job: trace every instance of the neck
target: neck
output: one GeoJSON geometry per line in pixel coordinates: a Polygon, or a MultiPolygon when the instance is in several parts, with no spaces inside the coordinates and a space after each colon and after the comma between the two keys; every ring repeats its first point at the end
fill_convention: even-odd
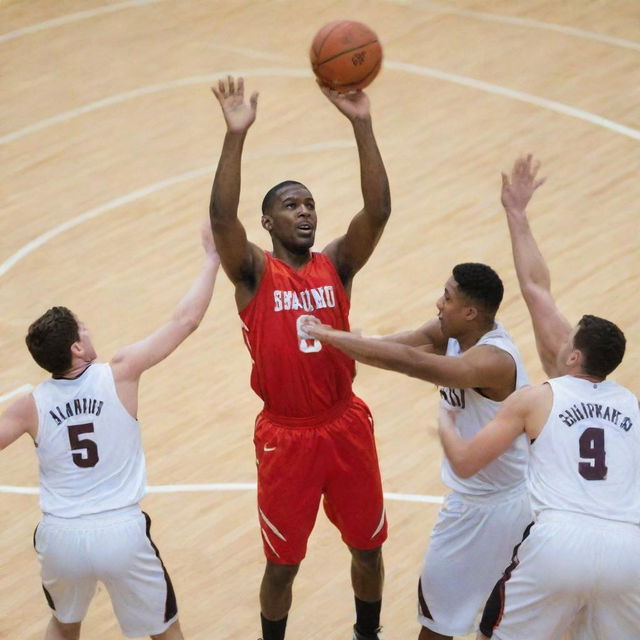
{"type": "Polygon", "coordinates": [[[53,376],[54,378],[71,379],[77,378],[79,376],[91,365],[93,361],[88,362],[84,361],[76,363],[73,366],[62,374],[53,376]]]}
{"type": "Polygon", "coordinates": [[[296,269],[300,268],[306,264],[311,260],[311,251],[309,248],[302,253],[293,252],[280,245],[274,245],[273,250],[273,255],[275,257],[296,269]]]}
{"type": "Polygon", "coordinates": [[[602,382],[606,379],[596,376],[594,376],[583,373],[571,373],[572,376],[578,378],[586,380],[592,382],[597,383],[602,382]]]}
{"type": "Polygon", "coordinates": [[[474,327],[462,335],[456,338],[462,350],[465,351],[475,345],[482,337],[483,335],[496,328],[495,322],[493,322],[488,325],[480,327],[474,327]]]}

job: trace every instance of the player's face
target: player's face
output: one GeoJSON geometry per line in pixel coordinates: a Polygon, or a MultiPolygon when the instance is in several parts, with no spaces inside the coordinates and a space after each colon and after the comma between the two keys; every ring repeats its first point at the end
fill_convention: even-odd
{"type": "Polygon", "coordinates": [[[78,343],[82,349],[82,358],[88,362],[95,360],[97,358],[97,354],[93,345],[89,332],[84,323],[78,320],[78,328],[79,338],[78,343]]]}
{"type": "Polygon", "coordinates": [[[438,311],[438,316],[443,335],[448,338],[455,338],[463,332],[464,332],[468,325],[467,319],[471,308],[468,300],[459,290],[456,280],[451,276],[445,284],[443,295],[438,300],[436,304],[438,311]]]}
{"type": "Polygon", "coordinates": [[[289,185],[282,188],[277,194],[270,211],[263,218],[263,226],[271,233],[272,237],[283,245],[289,250],[295,253],[305,252],[311,248],[314,244],[317,219],[314,200],[307,188],[301,185],[289,185]]]}

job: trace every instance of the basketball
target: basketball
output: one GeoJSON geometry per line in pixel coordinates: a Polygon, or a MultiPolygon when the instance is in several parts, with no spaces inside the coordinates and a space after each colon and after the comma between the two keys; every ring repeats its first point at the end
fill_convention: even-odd
{"type": "Polygon", "coordinates": [[[375,32],[360,22],[340,20],[329,23],[320,29],[313,40],[310,51],[310,58],[313,71],[320,83],[341,93],[362,89],[370,84],[378,74],[382,61],[382,48],[375,32]]]}

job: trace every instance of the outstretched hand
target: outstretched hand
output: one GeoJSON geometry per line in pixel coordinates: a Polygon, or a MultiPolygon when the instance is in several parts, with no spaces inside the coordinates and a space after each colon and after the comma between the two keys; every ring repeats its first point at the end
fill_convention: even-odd
{"type": "Polygon", "coordinates": [[[536,189],[544,183],[546,178],[535,179],[540,166],[539,160],[534,162],[531,153],[526,156],[518,158],[515,162],[510,176],[502,172],[502,181],[501,202],[506,211],[520,214],[524,213],[527,205],[536,189]]]}
{"type": "Polygon", "coordinates": [[[248,103],[245,101],[244,92],[244,81],[243,77],[235,78],[229,75],[226,80],[219,80],[218,86],[210,87],[221,106],[227,127],[229,132],[240,133],[246,132],[254,121],[256,116],[258,93],[253,91],[248,103]]]}
{"type": "Polygon", "coordinates": [[[353,91],[348,93],[340,93],[324,85],[319,81],[317,81],[320,88],[323,93],[336,107],[341,112],[351,121],[370,117],[370,103],[367,94],[360,90],[353,91]]]}

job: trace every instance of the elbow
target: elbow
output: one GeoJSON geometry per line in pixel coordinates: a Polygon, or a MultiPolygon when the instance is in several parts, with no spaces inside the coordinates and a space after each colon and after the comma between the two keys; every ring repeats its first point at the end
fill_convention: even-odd
{"type": "Polygon", "coordinates": [[[453,460],[449,459],[450,464],[456,475],[463,479],[469,478],[477,473],[478,469],[472,464],[462,459],[457,460],[453,460]]]}

